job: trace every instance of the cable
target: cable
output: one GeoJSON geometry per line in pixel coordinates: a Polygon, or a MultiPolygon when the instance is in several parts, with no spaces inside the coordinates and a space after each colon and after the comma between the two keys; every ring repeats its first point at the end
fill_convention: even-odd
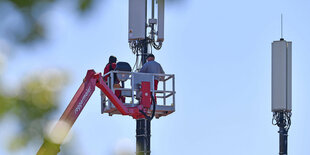
{"type": "Polygon", "coordinates": [[[152,45],[156,50],[160,50],[162,46],[162,42],[159,42],[158,46],[153,39],[152,44],[152,45]]]}
{"type": "MultiPolygon", "coordinates": [[[[284,127],[286,130],[287,132],[290,128],[291,124],[291,115],[293,115],[289,112],[283,112],[284,116],[284,122],[285,126],[284,127]]],[[[275,125],[280,126],[281,122],[280,121],[280,113],[278,112],[274,112],[272,120],[272,124],[275,125]]]]}
{"type": "Polygon", "coordinates": [[[149,47],[150,45],[151,55],[152,53],[152,45],[150,43],[149,47]]]}
{"type": "Polygon", "coordinates": [[[135,63],[133,67],[133,71],[134,70],[136,66],[137,69],[138,60],[138,56],[139,57],[137,53],[136,55],[136,59],[135,63]]]}
{"type": "Polygon", "coordinates": [[[139,109],[139,112],[143,114],[147,120],[150,120],[150,118],[144,111],[139,109]]]}
{"type": "Polygon", "coordinates": [[[154,118],[156,110],[156,103],[153,95],[151,93],[151,97],[153,104],[153,109],[152,113],[151,120],[154,118]]]}
{"type": "Polygon", "coordinates": [[[291,113],[290,112],[286,112],[285,115],[287,121],[286,126],[286,127],[287,132],[290,128],[291,124],[291,113]]]}
{"type": "Polygon", "coordinates": [[[278,120],[277,117],[277,113],[275,111],[273,114],[272,123],[273,125],[277,125],[278,120]]]}
{"type": "Polygon", "coordinates": [[[144,115],[146,119],[150,121],[154,118],[156,110],[156,103],[153,95],[151,93],[151,97],[153,104],[153,108],[151,117],[147,115],[144,111],[139,109],[139,113],[140,112],[144,115]]]}

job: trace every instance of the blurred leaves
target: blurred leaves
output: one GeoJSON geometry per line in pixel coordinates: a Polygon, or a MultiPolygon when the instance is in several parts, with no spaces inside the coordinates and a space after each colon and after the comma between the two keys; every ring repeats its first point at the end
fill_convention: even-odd
{"type": "MultiPolygon", "coordinates": [[[[12,92],[8,92],[0,80],[0,121],[8,116],[14,120],[18,127],[18,131],[13,133],[13,137],[9,139],[8,146],[9,150],[13,151],[22,149],[32,142],[43,139],[44,129],[50,116],[57,110],[60,94],[60,92],[67,81],[67,78],[63,71],[55,70],[45,70],[45,71],[35,73],[28,77],[24,78],[22,84],[12,92]]],[[[0,0],[0,40],[4,40],[0,43],[7,42],[11,42],[15,45],[29,45],[45,39],[47,34],[47,25],[45,25],[46,18],[45,13],[51,10],[57,6],[63,6],[63,4],[76,8],[77,12],[83,13],[90,9],[93,4],[94,0],[75,0],[71,1],[51,0],[0,0]]],[[[3,52],[2,47],[3,44],[0,44],[0,52],[3,52]]]]}
{"type": "Polygon", "coordinates": [[[79,0],[79,9],[82,11],[86,11],[89,7],[90,9],[90,7],[93,2],[93,0],[79,0]]]}
{"type": "MultiPolygon", "coordinates": [[[[3,37],[12,41],[20,45],[27,45],[42,40],[46,38],[47,32],[46,33],[47,28],[43,21],[47,19],[42,20],[43,15],[50,10],[56,5],[62,3],[67,2],[66,4],[73,6],[79,13],[84,13],[91,9],[93,5],[100,1],[92,0],[70,0],[66,1],[56,0],[0,0],[0,18],[3,13],[5,18],[14,15],[18,16],[19,22],[10,25],[5,31],[8,36],[2,36],[3,37]],[[1,11],[1,6],[11,6],[14,8],[7,11],[1,11]]],[[[168,5],[170,4],[174,4],[183,2],[185,0],[166,0],[168,5]]],[[[1,37],[1,32],[0,36],[1,37]]]]}
{"type": "Polygon", "coordinates": [[[15,95],[9,95],[8,92],[3,92],[3,87],[0,95],[0,120],[7,115],[15,116],[19,128],[19,132],[15,134],[15,137],[13,137],[9,145],[9,150],[16,150],[20,149],[24,147],[30,142],[36,139],[43,137],[44,126],[49,117],[58,107],[59,98],[59,94],[63,87],[66,83],[67,79],[66,75],[62,72],[57,70],[49,70],[32,75],[25,80],[20,87],[16,91],[15,95]]]}
{"type": "MultiPolygon", "coordinates": [[[[0,15],[4,16],[4,18],[14,15],[18,16],[19,21],[13,25],[12,24],[3,31],[10,33],[6,35],[8,36],[3,36],[4,38],[9,39],[18,44],[24,45],[32,43],[46,38],[46,25],[42,21],[42,17],[46,12],[50,10],[58,3],[63,2],[59,0],[0,0],[0,15]],[[7,7],[8,5],[14,9],[9,9],[9,11],[1,11],[1,6],[7,7]]],[[[94,2],[94,0],[74,0],[72,1],[67,1],[69,5],[73,5],[79,12],[83,13],[90,9],[94,2]]],[[[47,18],[43,20],[48,20],[47,18]]]]}

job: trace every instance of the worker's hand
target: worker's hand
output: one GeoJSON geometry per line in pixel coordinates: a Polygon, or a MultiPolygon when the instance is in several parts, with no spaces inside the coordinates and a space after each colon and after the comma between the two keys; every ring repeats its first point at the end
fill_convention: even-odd
{"type": "Polygon", "coordinates": [[[159,76],[159,81],[164,81],[165,76],[159,76]]]}

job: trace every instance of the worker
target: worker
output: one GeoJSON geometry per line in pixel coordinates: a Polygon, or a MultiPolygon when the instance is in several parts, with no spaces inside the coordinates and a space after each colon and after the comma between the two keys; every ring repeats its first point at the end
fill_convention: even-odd
{"type": "MultiPolygon", "coordinates": [[[[159,63],[155,61],[155,56],[153,54],[149,54],[146,59],[147,59],[147,63],[144,64],[140,70],[141,73],[152,73],[163,74],[165,73],[163,69],[162,70],[162,66],[159,63]]],[[[154,89],[157,90],[158,85],[158,81],[159,81],[161,77],[157,76],[155,76],[154,85],[154,89]]]]}
{"type": "MultiPolygon", "coordinates": [[[[116,57],[111,55],[109,58],[109,62],[108,63],[105,67],[104,70],[104,74],[105,74],[115,69],[116,67],[117,58],[116,57]]],[[[107,81],[108,77],[108,75],[104,77],[104,80],[107,81]]]]}
{"type": "MultiPolygon", "coordinates": [[[[104,70],[104,74],[109,73],[107,72],[113,71],[116,67],[117,58],[115,56],[112,55],[109,57],[109,61],[107,65],[105,66],[104,70]]],[[[121,88],[120,83],[120,82],[117,78],[116,74],[114,74],[114,81],[113,88],[121,88]]],[[[121,96],[121,90],[115,90],[115,95],[120,99],[121,99],[122,102],[125,103],[125,97],[121,96]]],[[[105,77],[104,75],[104,80],[107,82],[109,76],[107,74],[105,77]]]]}

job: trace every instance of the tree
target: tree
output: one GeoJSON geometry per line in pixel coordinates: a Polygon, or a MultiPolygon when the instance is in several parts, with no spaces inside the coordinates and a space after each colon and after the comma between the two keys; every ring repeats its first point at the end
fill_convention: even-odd
{"type": "Polygon", "coordinates": [[[52,113],[58,108],[59,98],[59,94],[61,91],[67,80],[67,79],[61,71],[55,70],[46,70],[45,72],[35,73],[31,75],[23,81],[21,86],[15,91],[19,93],[6,92],[4,88],[0,84],[0,119],[2,119],[7,115],[13,115],[20,128],[20,129],[12,139],[9,143],[9,150],[17,150],[22,148],[32,141],[43,137],[44,126],[52,113]]]}
{"type": "MultiPolygon", "coordinates": [[[[8,116],[12,116],[19,127],[18,131],[12,139],[8,141],[8,149],[12,151],[20,150],[32,142],[43,139],[44,133],[44,127],[52,114],[57,110],[61,91],[67,80],[66,75],[61,71],[52,69],[54,70],[46,70],[40,73],[31,73],[27,79],[22,82],[20,86],[13,91],[18,93],[7,92],[0,80],[0,121],[8,116]]],[[[0,17],[2,21],[0,28],[0,38],[15,45],[23,45],[27,46],[39,41],[43,40],[46,34],[45,25],[40,21],[39,17],[59,2],[58,0],[0,0],[0,17]],[[21,25],[8,22],[11,14],[17,17],[20,17],[14,22],[21,23],[21,25]]],[[[79,13],[83,14],[90,9],[94,1],[92,0],[79,0],[70,2],[70,5],[74,5],[79,13]]],[[[0,52],[2,52],[0,46],[0,52]]]]}
{"type": "MultiPolygon", "coordinates": [[[[0,17],[2,17],[2,21],[8,20],[10,14],[14,14],[19,17],[16,22],[21,24],[12,25],[12,23],[7,23],[11,25],[5,25],[1,30],[3,31],[2,37],[6,38],[15,43],[20,44],[26,44],[33,43],[36,41],[42,40],[46,34],[45,26],[40,20],[41,15],[48,11],[55,5],[61,1],[59,0],[0,0],[0,13],[0,17]]],[[[84,13],[90,9],[94,2],[94,0],[76,0],[67,3],[76,7],[78,12],[84,13]]]]}

